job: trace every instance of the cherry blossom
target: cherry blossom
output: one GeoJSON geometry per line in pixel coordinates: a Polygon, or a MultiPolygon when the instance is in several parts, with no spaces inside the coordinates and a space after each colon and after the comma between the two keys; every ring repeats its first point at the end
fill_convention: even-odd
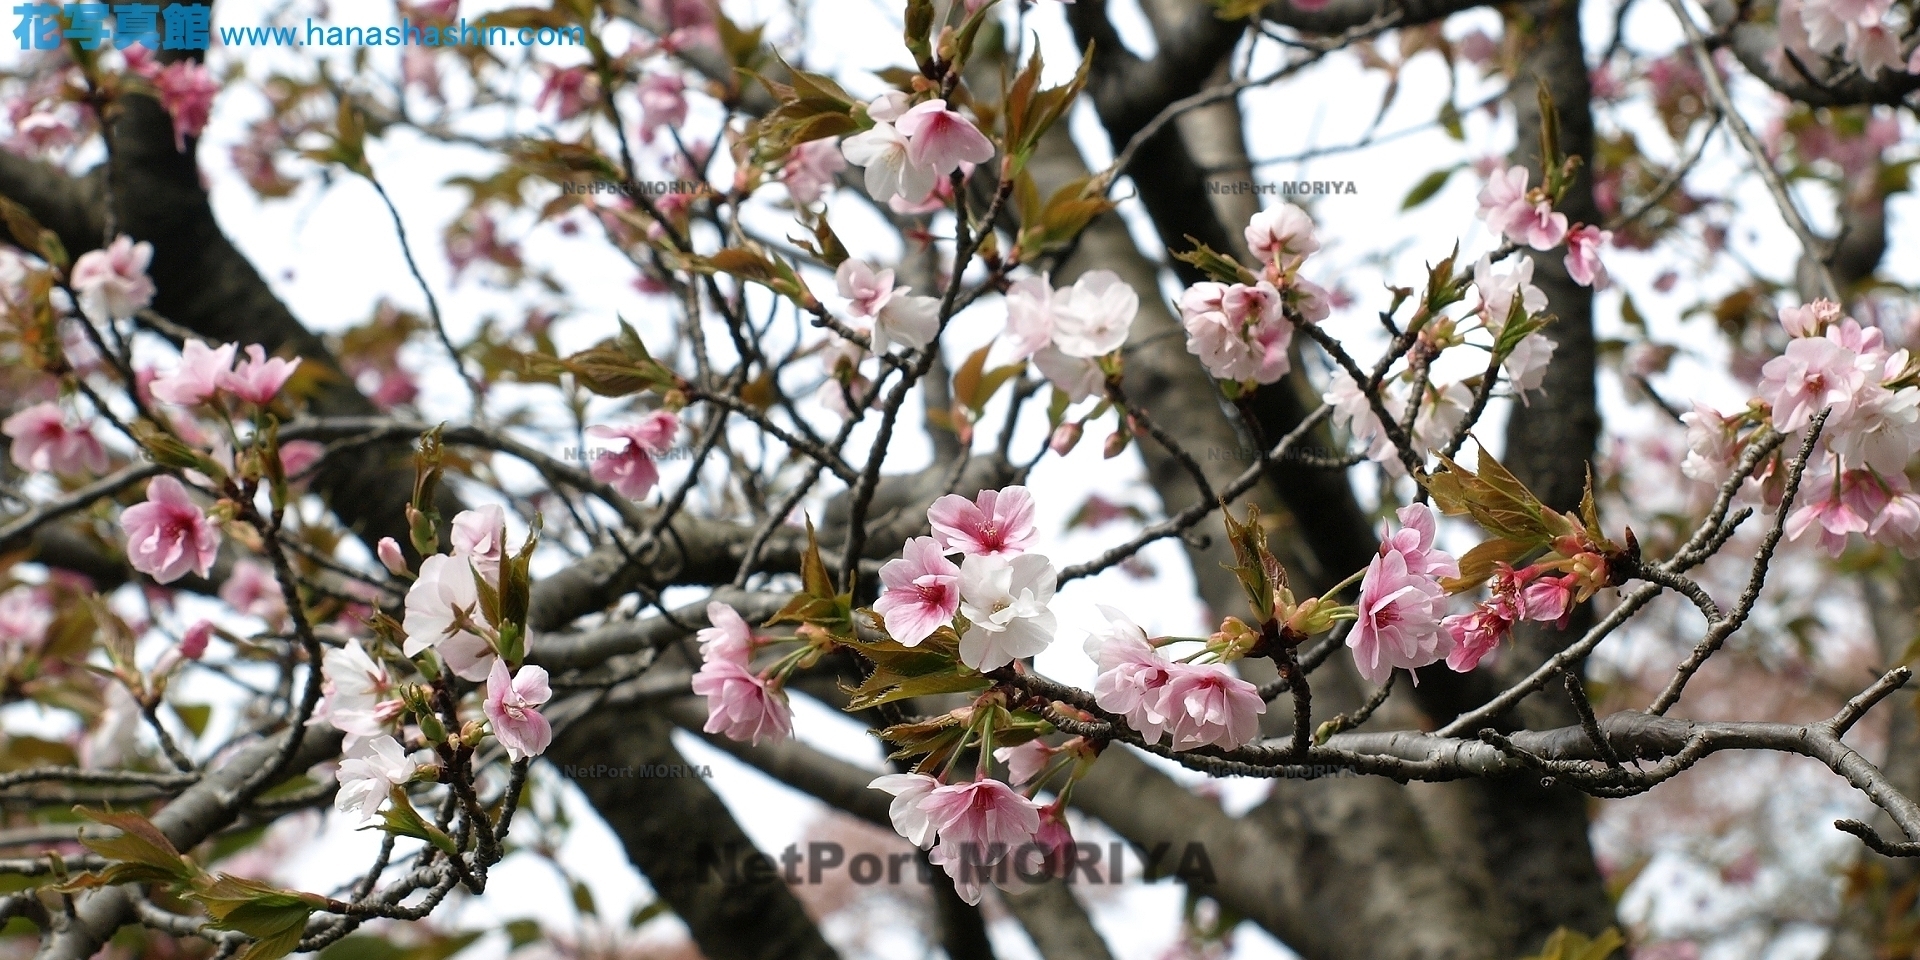
{"type": "Polygon", "coordinates": [[[627,440],[626,446],[609,456],[595,456],[589,471],[594,479],[610,485],[620,494],[631,499],[644,499],[658,482],[659,474],[653,458],[663,455],[668,451],[679,428],[679,415],[669,411],[655,411],[646,415],[636,424],[619,427],[600,425],[588,428],[585,434],[598,438],[627,440]]]}
{"type": "Polygon", "coordinates": [[[1007,766],[1010,783],[1017,787],[1034,782],[1044,769],[1056,751],[1041,740],[1036,739],[1017,746],[996,748],[993,752],[994,758],[1007,766]]]}
{"type": "Polygon", "coordinates": [[[176,150],[185,152],[187,137],[199,137],[208,122],[213,102],[220,89],[219,83],[205,65],[196,60],[184,59],[172,63],[160,70],[152,79],[162,105],[171,116],[175,135],[176,150]]]}
{"type": "Polygon", "coordinates": [[[1231,674],[1222,663],[1193,664],[1174,661],[1167,664],[1169,676],[1160,692],[1159,713],[1165,716],[1175,751],[1211,745],[1232,749],[1250,742],[1260,734],[1258,716],[1266,712],[1266,706],[1254,685],[1231,674]]]}
{"type": "Polygon", "coordinates": [[[1531,284],[1534,262],[1530,257],[1520,257],[1503,273],[1495,273],[1490,256],[1483,256],[1474,266],[1473,283],[1480,300],[1479,313],[1483,322],[1497,335],[1504,327],[1510,314],[1515,296],[1520,296],[1522,309],[1530,316],[1547,308],[1547,298],[1543,291],[1531,284]]]}
{"type": "Polygon", "coordinates": [[[1111,352],[1123,345],[1139,308],[1138,294],[1113,271],[1097,268],[1084,274],[1071,286],[1055,292],[1051,302],[1052,343],[1069,357],[1094,358],[1111,352]]]}
{"type": "MultiPolygon", "coordinates": [[[[539,68],[543,76],[542,86],[534,102],[534,109],[544,111],[551,104],[555,107],[557,121],[563,122],[571,120],[587,112],[598,99],[600,90],[598,77],[585,65],[564,68],[542,63],[539,68]]],[[[643,96],[646,89],[643,82],[643,96]]]]}
{"type": "Polygon", "coordinates": [[[1067,396],[1070,402],[1076,402],[1105,393],[1106,375],[1094,359],[1069,356],[1057,347],[1049,346],[1032,355],[1032,363],[1053,386],[1067,396]]]}
{"type": "Polygon", "coordinates": [[[511,673],[504,660],[496,658],[489,672],[483,709],[491,724],[491,732],[506,750],[510,761],[515,762],[543,754],[552,741],[552,729],[549,722],[537,709],[551,698],[547,670],[535,665],[522,666],[516,675],[511,673]]]}
{"type": "Polygon", "coordinates": [[[1362,676],[1374,684],[1383,684],[1395,667],[1410,669],[1428,665],[1447,656],[1451,650],[1451,637],[1439,628],[1446,594],[1431,571],[1443,571],[1454,564],[1451,557],[1441,552],[1412,556],[1392,546],[1390,540],[1370,563],[1364,575],[1357,607],[1357,621],[1346,639],[1362,676]]]}
{"type": "Polygon", "coordinates": [[[1280,273],[1290,273],[1320,248],[1310,216],[1298,206],[1283,202],[1254,214],[1243,232],[1250,252],[1264,264],[1277,265],[1280,273]]]}
{"type": "Polygon", "coordinates": [[[1001,337],[1012,346],[1015,359],[1025,359],[1052,344],[1054,325],[1052,306],[1054,293],[1046,274],[1024,278],[1013,283],[1005,295],[1007,314],[1006,328],[1001,337]]]}
{"type": "Polygon", "coordinates": [[[1772,407],[1775,426],[1784,432],[1802,429],[1823,407],[1847,405],[1867,384],[1867,369],[1863,368],[1860,355],[1837,342],[1831,330],[1826,338],[1796,338],[1789,343],[1785,352],[1764,365],[1758,390],[1760,397],[1772,407]]]}
{"type": "Polygon", "coordinates": [[[863,261],[850,258],[841,263],[834,274],[839,295],[849,301],[849,311],[858,317],[871,318],[877,315],[897,293],[905,294],[911,287],[895,287],[892,269],[875,270],[863,261]]]}
{"type": "Polygon", "coordinates": [[[299,357],[290,361],[282,358],[266,358],[262,346],[251,344],[245,347],[246,359],[241,361],[233,370],[220,372],[216,380],[219,387],[252,404],[263,407],[269,405],[302,361],[299,357]]]}
{"type": "Polygon", "coordinates": [[[980,869],[997,863],[1012,852],[1032,842],[1040,827],[1039,805],[998,780],[987,778],[937,787],[919,803],[940,838],[933,858],[956,882],[956,889],[970,904],[978,904],[982,892],[977,882],[990,872],[980,869]]]}
{"type": "Polygon", "coordinates": [[[707,733],[717,733],[737,741],[757,744],[761,741],[787,739],[792,735],[791,712],[784,692],[765,678],[751,672],[740,664],[725,660],[708,660],[692,679],[692,691],[708,698],[709,717],[703,728],[707,733]]]}
{"type": "Polygon", "coordinates": [[[820,200],[833,185],[837,174],[846,168],[847,164],[840,150],[838,138],[826,138],[799,144],[790,151],[780,172],[780,180],[785,183],[794,202],[801,205],[810,205],[820,200]]]}
{"type": "Polygon", "coordinates": [[[392,737],[383,735],[364,742],[357,751],[350,751],[337,770],[336,777],[339,784],[335,805],[340,812],[356,814],[361,822],[372,819],[393,788],[409,783],[418,769],[418,764],[410,758],[402,745],[392,737]]]}
{"type": "Polygon", "coordinates": [[[1157,743],[1171,722],[1161,711],[1163,689],[1173,675],[1169,662],[1156,653],[1143,630],[1117,608],[1098,604],[1098,609],[1109,620],[1106,626],[1089,634],[1085,644],[1086,654],[1097,663],[1099,671],[1094,688],[1096,703],[1103,709],[1125,717],[1129,725],[1149,743],[1157,743]]]}
{"type": "Polygon", "coordinates": [[[223,378],[229,373],[237,348],[236,344],[227,344],[211,349],[198,340],[188,340],[182,347],[180,362],[174,369],[154,379],[149,389],[153,396],[162,401],[182,406],[191,406],[205,401],[215,395],[221,388],[223,378]]]}
{"type": "Polygon", "coordinates": [[[752,653],[756,645],[750,627],[735,609],[729,605],[715,601],[709,603],[706,610],[710,625],[697,631],[695,640],[699,643],[703,662],[728,661],[744,667],[749,664],[752,653]]]}
{"type": "Polygon", "coordinates": [[[642,109],[640,132],[643,141],[651,143],[657,130],[662,127],[678,127],[685,123],[688,111],[688,104],[684,95],[685,83],[677,74],[649,72],[644,76],[637,87],[636,94],[642,109]]]}
{"type": "Polygon", "coordinates": [[[1855,470],[1836,475],[1830,471],[1808,475],[1799,490],[1799,500],[1785,522],[1784,531],[1788,539],[1797,540],[1816,527],[1820,530],[1820,546],[1831,556],[1838,557],[1845,549],[1850,533],[1866,534],[1873,526],[1872,520],[1879,515],[1891,499],[1888,489],[1871,471],[1855,470]]]}
{"type": "Polygon", "coordinates": [[[888,562],[879,569],[883,592],[872,608],[884,619],[888,633],[903,645],[916,646],[940,628],[951,623],[960,606],[959,582],[961,569],[943,555],[941,547],[932,537],[917,537],[908,541],[901,557],[888,562]]]}
{"type": "Polygon", "coordinates": [[[1825,331],[1842,319],[1842,309],[1834,300],[1818,299],[1810,303],[1782,308],[1779,314],[1780,323],[1791,337],[1815,337],[1824,335],[1825,331]]]}
{"type": "Polygon", "coordinates": [[[45,640],[46,631],[53,621],[53,613],[46,599],[43,588],[31,587],[18,587],[0,593],[0,651],[12,652],[20,649],[36,647],[45,640]]]}
{"type": "Polygon", "coordinates": [[[960,583],[961,611],[970,623],[960,642],[959,657],[965,665],[983,673],[1003,667],[1017,659],[1036,655],[1050,645],[1057,621],[1048,606],[1056,588],[1056,572],[1044,555],[1025,554],[1008,559],[1001,555],[981,554],[966,557],[961,566],[960,583]]]}
{"type": "Polygon", "coordinates": [[[1031,493],[1025,486],[1014,485],[998,490],[983,490],[972,500],[956,494],[944,495],[933,502],[928,512],[933,538],[944,551],[984,557],[1009,557],[1025,552],[1038,536],[1033,519],[1034,508],[1031,493]]]}
{"type": "Polygon", "coordinates": [[[936,828],[922,805],[925,800],[940,784],[938,780],[926,775],[909,773],[884,775],[871,781],[867,787],[887,792],[894,797],[889,806],[889,813],[893,826],[901,836],[922,849],[931,848],[938,838],[936,828]]]}
{"type": "Polygon", "coordinates": [[[271,566],[259,560],[247,558],[236,561],[218,592],[220,598],[239,613],[260,618],[270,625],[278,625],[287,612],[280,584],[271,566]]]}
{"type": "Polygon", "coordinates": [[[1526,167],[1517,166],[1497,168],[1489,177],[1478,196],[1479,214],[1490,230],[1497,234],[1508,234],[1509,225],[1531,213],[1532,206],[1527,197],[1530,172],[1526,167]]]}
{"type": "Polygon", "coordinates": [[[500,564],[506,556],[504,507],[497,504],[486,504],[477,508],[465,510],[455,516],[451,524],[450,539],[454,555],[466,557],[475,569],[490,583],[498,582],[500,564]]]}
{"type": "Polygon", "coordinates": [[[1452,648],[1445,659],[1449,669],[1462,673],[1471,672],[1485,656],[1495,650],[1510,633],[1513,622],[1517,619],[1510,607],[1490,604],[1480,604],[1469,614],[1448,616],[1442,622],[1442,626],[1452,640],[1452,648]]]}
{"type": "Polygon", "coordinates": [[[892,297],[878,312],[870,335],[875,353],[887,353],[896,342],[912,349],[922,349],[932,343],[940,329],[940,302],[937,298],[913,295],[892,297]]]}
{"type": "Polygon", "coordinates": [[[849,163],[864,168],[866,189],[874,200],[883,200],[896,196],[914,202],[932,192],[937,176],[935,169],[910,160],[908,139],[890,123],[878,121],[872,129],[847,137],[841,144],[842,154],[849,163]]]}
{"type": "Polygon", "coordinates": [[[397,695],[392,677],[386,667],[368,655],[358,639],[350,639],[344,648],[329,649],[322,658],[323,700],[313,722],[325,722],[349,735],[350,750],[355,739],[375,737],[384,733],[403,711],[404,705],[397,695]]]}
{"type": "Polygon", "coordinates": [[[215,524],[192,500],[178,479],[162,475],[149,482],[146,501],[127,508],[121,513],[121,524],[126,532],[128,559],[133,568],[151,576],[161,584],[171,583],[192,572],[204,578],[210,573],[219,548],[220,534],[215,524]]]}
{"type": "Polygon", "coordinates": [[[947,108],[946,100],[934,99],[916,105],[901,115],[895,123],[898,132],[907,138],[909,163],[931,169],[935,175],[944,177],[952,173],[964,162],[979,164],[992,159],[994,152],[993,144],[964,116],[947,108]]]}
{"type": "Polygon", "coordinates": [[[10,438],[10,458],[20,469],[31,472],[49,472],[62,475],[99,474],[107,469],[108,461],[105,449],[93,432],[91,421],[75,425],[70,423],[61,407],[54,402],[43,402],[28,407],[0,422],[0,432],[10,438]]]}
{"type": "Polygon", "coordinates": [[[426,558],[406,596],[403,628],[408,636],[402,651],[410,658],[432,648],[458,677],[479,683],[487,677],[496,654],[488,640],[477,632],[484,625],[473,568],[465,557],[438,555],[426,558]]]}
{"type": "Polygon", "coordinates": [[[1565,258],[1565,265],[1571,277],[1579,284],[1601,290],[1609,286],[1609,275],[1599,256],[1599,248],[1612,241],[1612,233],[1590,225],[1581,224],[1566,234],[1568,252],[1565,258]]]}
{"type": "Polygon", "coordinates": [[[1289,370],[1288,350],[1294,329],[1283,315],[1280,292],[1264,280],[1253,286],[1202,282],[1188,289],[1181,299],[1180,310],[1189,352],[1197,355],[1210,374],[1222,380],[1274,383],[1289,370]]]}
{"type": "Polygon", "coordinates": [[[70,285],[77,296],[81,311],[89,319],[99,323],[129,318],[152,302],[156,289],[147,272],[153,256],[153,246],[145,241],[135,242],[125,235],[119,235],[104,250],[92,250],[83,254],[74,262],[70,275],[70,285]]]}

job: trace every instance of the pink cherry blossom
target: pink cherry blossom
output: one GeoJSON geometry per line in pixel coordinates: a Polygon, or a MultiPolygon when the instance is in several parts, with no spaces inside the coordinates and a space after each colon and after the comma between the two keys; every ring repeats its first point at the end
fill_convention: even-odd
{"type": "Polygon", "coordinates": [[[14,464],[23,470],[33,472],[48,472],[65,475],[103,473],[108,465],[106,451],[93,432],[91,421],[76,426],[70,424],[60,406],[52,402],[43,402],[26,408],[0,422],[0,432],[11,439],[10,456],[14,464]]]}
{"type": "Polygon", "coordinates": [[[1134,289],[1111,270],[1095,269],[1084,274],[1070,287],[1057,291],[1051,300],[1052,344],[1067,356],[1081,358],[1094,358],[1110,353],[1124,344],[1138,310],[1139,298],[1134,289]]]}
{"type": "Polygon", "coordinates": [[[1174,661],[1166,665],[1170,675],[1161,692],[1159,712],[1167,717],[1175,751],[1210,745],[1233,749],[1250,742],[1260,734],[1258,716],[1266,712],[1266,703],[1260,698],[1254,685],[1231,674],[1223,664],[1191,664],[1174,661]]]}
{"type": "Polygon", "coordinates": [[[11,654],[19,650],[38,647],[45,639],[46,632],[54,618],[45,587],[22,587],[0,592],[0,659],[11,660],[11,654]]]}
{"type": "Polygon", "coordinates": [[[1109,621],[1105,627],[1089,634],[1085,644],[1086,654],[1097,663],[1099,671],[1094,688],[1096,703],[1103,709],[1125,717],[1129,725],[1149,743],[1158,743],[1170,720],[1161,711],[1162,689],[1173,676],[1169,663],[1155,652],[1144,631],[1119,610],[1100,604],[1098,608],[1109,621]]]}
{"type": "Polygon", "coordinates": [[[1565,264],[1570,276],[1579,284],[1598,290],[1605,289],[1610,283],[1607,271],[1599,256],[1600,246],[1611,242],[1612,233],[1583,223],[1566,234],[1568,249],[1565,264]]]}
{"type": "Polygon", "coordinates": [[[350,639],[344,648],[329,649],[322,659],[323,703],[314,721],[327,723],[349,735],[350,739],[377,737],[383,734],[403,711],[404,705],[399,698],[393,678],[385,666],[368,655],[358,639],[350,639]]]}
{"type": "Polygon", "coordinates": [[[593,460],[590,472],[594,479],[610,485],[620,494],[631,499],[644,499],[658,482],[659,474],[653,458],[664,454],[668,451],[679,428],[679,416],[669,411],[655,411],[642,418],[639,423],[623,427],[597,426],[588,428],[587,435],[607,439],[626,439],[628,445],[609,456],[598,456],[593,460]]]}
{"type": "Polygon", "coordinates": [[[1799,500],[1783,526],[1788,539],[1797,540],[1817,526],[1820,531],[1820,544],[1830,556],[1838,557],[1845,549],[1850,533],[1866,533],[1873,528],[1873,520],[1889,502],[1890,496],[1885,486],[1870,471],[1858,470],[1836,476],[1831,472],[1807,476],[1799,491],[1799,500]]]}
{"type": "Polygon", "coordinates": [[[883,617],[889,634],[903,645],[916,646],[940,628],[951,623],[960,606],[959,581],[960,567],[948,560],[932,537],[917,537],[908,541],[901,557],[887,562],[880,570],[883,592],[872,608],[883,617]]]}
{"type": "Polygon", "coordinates": [[[156,289],[147,272],[153,256],[153,246],[145,241],[137,242],[122,234],[103,250],[92,250],[83,254],[73,263],[69,282],[77,296],[82,313],[96,323],[129,318],[152,302],[156,289]]]}
{"type": "Polygon", "coordinates": [[[1057,623],[1049,605],[1057,585],[1057,574],[1045,556],[1027,553],[1008,559],[1004,554],[967,555],[960,568],[960,609],[969,625],[960,638],[959,657],[970,668],[985,673],[1007,665],[1016,659],[1037,655],[1049,646],[1057,623]]]}
{"type": "Polygon", "coordinates": [[[1025,359],[1052,343],[1054,325],[1052,309],[1054,293],[1046,274],[1024,278],[1013,283],[1005,295],[1007,314],[1006,326],[1002,336],[1013,348],[1015,359],[1025,359]]]}
{"type": "Polygon", "coordinates": [[[1554,211],[1547,201],[1542,200],[1516,213],[1508,222],[1507,235],[1514,243],[1542,251],[1551,250],[1564,242],[1568,234],[1569,222],[1566,214],[1554,211]]]}
{"type": "Polygon", "coordinates": [[[717,733],[737,741],[756,744],[763,740],[782,740],[792,736],[791,712],[784,691],[740,664],[725,660],[709,660],[693,678],[691,687],[694,693],[708,698],[709,717],[703,729],[709,733],[717,733]]]}
{"type": "Polygon", "coordinates": [[[927,775],[909,773],[885,775],[872,780],[868,786],[891,794],[894,799],[890,802],[889,813],[892,824],[901,836],[922,849],[930,848],[937,840],[936,828],[921,804],[940,785],[939,781],[927,775]]]}
{"type": "Polygon", "coordinates": [[[1514,297],[1519,295],[1521,308],[1530,316],[1546,309],[1547,299],[1544,293],[1531,283],[1534,264],[1530,257],[1521,257],[1503,273],[1495,274],[1490,256],[1484,256],[1475,264],[1473,284],[1481,302],[1478,312],[1484,324],[1496,334],[1504,328],[1512,309],[1514,297]]]}
{"type": "Polygon", "coordinates": [[[894,126],[908,139],[908,161],[914,165],[931,169],[938,176],[945,177],[957,169],[962,162],[985,163],[994,156],[994,146],[972,123],[959,113],[948,109],[945,99],[933,99],[915,106],[899,117],[894,126]]]}
{"type": "Polygon", "coordinates": [[[1431,664],[1451,653],[1451,637],[1439,627],[1445,592],[1433,577],[1410,569],[1406,556],[1397,550],[1386,550],[1371,561],[1363,579],[1357,607],[1358,618],[1347,639],[1362,677],[1377,685],[1385,682],[1395,667],[1411,669],[1431,664]]]}
{"type": "Polygon", "coordinates": [[[1448,668],[1461,673],[1472,672],[1485,656],[1495,650],[1510,633],[1513,620],[1503,616],[1501,607],[1481,603],[1469,614],[1448,616],[1442,622],[1442,627],[1452,639],[1453,646],[1446,659],[1448,668]]]}
{"type": "Polygon", "coordinates": [[[456,515],[451,523],[450,538],[454,555],[466,557],[477,571],[490,582],[497,582],[500,566],[506,554],[505,511],[500,504],[486,504],[477,508],[463,511],[456,515]]]}
{"type": "Polygon", "coordinates": [[[187,137],[199,137],[207,124],[213,102],[220,89],[220,84],[203,64],[194,60],[180,60],[166,66],[152,80],[163,106],[171,116],[175,134],[176,150],[185,152],[187,137]]]}
{"type": "Polygon", "coordinates": [[[295,440],[282,443],[280,447],[279,456],[283,473],[291,481],[298,481],[316,464],[324,457],[326,451],[324,446],[314,441],[295,440]]]}
{"type": "Polygon", "coordinates": [[[1038,536],[1033,521],[1033,502],[1030,491],[1024,486],[1014,485],[998,490],[983,490],[972,500],[953,493],[940,497],[929,508],[928,514],[934,538],[944,551],[965,553],[970,556],[1011,556],[1024,552],[1038,536]]]}
{"type": "Polygon", "coordinates": [[[1489,229],[1497,234],[1508,234],[1510,225],[1532,213],[1532,205],[1527,199],[1530,172],[1525,166],[1499,167],[1489,177],[1478,197],[1479,212],[1489,229]]]}
{"type": "Polygon", "coordinates": [[[262,561],[246,558],[236,561],[218,592],[219,598],[239,613],[260,618],[270,625],[278,625],[287,612],[280,584],[271,566],[262,561]]]}
{"type": "Polygon", "coordinates": [[[836,175],[847,167],[847,163],[840,151],[838,138],[826,138],[799,144],[790,151],[781,170],[780,179],[785,183],[794,202],[801,205],[809,205],[819,201],[834,183],[836,175]]]}
{"type": "Polygon", "coordinates": [[[425,559],[406,597],[403,628],[408,636],[402,651],[410,658],[432,648],[457,676],[477,683],[488,676],[495,654],[490,642],[476,631],[484,629],[485,620],[481,609],[473,568],[464,556],[436,555],[425,559]]]}
{"type": "Polygon", "coordinates": [[[1271,284],[1263,280],[1254,286],[1197,283],[1182,296],[1180,307],[1189,352],[1195,354],[1212,375],[1223,380],[1274,383],[1289,370],[1288,352],[1294,327],[1283,315],[1281,293],[1271,284]]]}
{"type": "Polygon", "coordinates": [[[277,357],[268,359],[260,345],[250,344],[244,348],[248,359],[242,360],[232,371],[223,371],[217,378],[217,385],[241,399],[261,407],[268,406],[302,361],[299,357],[290,361],[277,357]]]}
{"type": "Polygon", "coordinates": [[[1293,272],[1308,256],[1320,250],[1320,244],[1314,234],[1314,224],[1305,211],[1292,204],[1283,202],[1253,215],[1244,231],[1244,236],[1251,253],[1264,264],[1277,264],[1281,273],[1293,272]]]}
{"type": "MultiPolygon", "coordinates": [[[[937,337],[940,329],[939,311],[941,302],[935,297],[917,296],[894,296],[877,312],[871,334],[871,343],[876,354],[887,353],[896,342],[912,349],[924,349],[937,337]]],[[[901,288],[895,293],[904,293],[905,288],[901,288]]]]}
{"type": "Polygon", "coordinates": [[[1782,326],[1791,337],[1815,337],[1823,335],[1826,330],[1843,319],[1841,306],[1832,300],[1818,299],[1808,304],[1782,308],[1779,317],[1782,326]]]}
{"type": "Polygon", "coordinates": [[[1032,783],[1046,767],[1056,751],[1041,740],[1036,739],[1017,746],[996,748],[993,752],[994,758],[1007,766],[1010,783],[1017,787],[1032,783]]]}
{"type": "Polygon", "coordinates": [[[748,665],[756,644],[750,627],[735,609],[729,605],[716,601],[709,603],[706,610],[710,625],[697,631],[696,639],[699,644],[703,662],[728,661],[744,667],[748,665]]]}
{"type": "Polygon", "coordinates": [[[1437,520],[1431,508],[1422,502],[1398,508],[1397,517],[1402,525],[1397,531],[1383,529],[1380,552],[1397,551],[1403,554],[1408,569],[1415,574],[1437,577],[1455,577],[1459,575],[1457,563],[1450,554],[1434,549],[1437,532],[1437,520]]]}
{"type": "MultiPolygon", "coordinates": [[[[1002,781],[988,778],[936,787],[921,801],[920,806],[939,835],[941,847],[970,860],[969,866],[991,865],[1032,840],[1040,825],[1039,805],[1018,793],[1002,781]]],[[[949,873],[959,864],[949,864],[949,873]]]]}
{"type": "Polygon", "coordinates": [[[1050,345],[1031,356],[1032,363],[1053,386],[1067,396],[1070,402],[1076,402],[1105,393],[1106,376],[1095,359],[1069,356],[1055,346],[1050,345]]]}
{"type": "Polygon", "coordinates": [[[1776,429],[1794,431],[1806,426],[1815,414],[1825,407],[1846,405],[1867,383],[1867,371],[1862,368],[1860,355],[1836,342],[1831,335],[1824,338],[1797,338],[1789,343],[1784,354],[1769,361],[1762,368],[1762,379],[1757,389],[1759,397],[1771,405],[1776,429]]]}
{"type": "Polygon", "coordinates": [[[209,575],[221,541],[218,528],[192,500],[183,484],[173,477],[163,475],[153,479],[147,488],[147,501],[127,508],[121,513],[121,525],[126,530],[128,559],[133,568],[149,575],[162,584],[173,582],[191,571],[202,577],[209,575]]]}
{"type": "Polygon", "coordinates": [[[511,674],[504,660],[495,658],[488,676],[484,711],[490,722],[492,733],[507,751],[509,760],[515,762],[544,753],[552,740],[552,730],[549,722],[537,709],[551,698],[547,671],[537,665],[524,665],[516,675],[511,674]]]}
{"type": "Polygon", "coordinates": [[[849,311],[857,317],[873,318],[896,294],[908,292],[911,287],[895,287],[892,269],[875,270],[863,261],[851,258],[842,262],[835,272],[836,287],[840,296],[849,300],[849,311]]]}
{"type": "Polygon", "coordinates": [[[1521,606],[1524,617],[1529,620],[1557,623],[1563,625],[1570,614],[1574,603],[1576,579],[1571,573],[1560,576],[1540,576],[1527,585],[1521,593],[1521,606]]]}
{"type": "Polygon", "coordinates": [[[864,168],[864,180],[869,195],[877,201],[897,196],[914,203],[931,193],[938,176],[933,167],[913,161],[909,155],[910,145],[908,139],[891,123],[877,122],[872,129],[847,137],[841,144],[842,154],[849,163],[864,168]]]}
{"type": "Polygon", "coordinates": [[[155,378],[149,388],[153,396],[162,401],[182,406],[190,406],[203,402],[217,393],[230,370],[237,348],[236,344],[225,344],[217,348],[209,348],[199,340],[189,340],[183,345],[180,363],[171,371],[155,378]]]}
{"type": "MultiPolygon", "coordinates": [[[[571,120],[587,112],[599,98],[599,79],[586,65],[563,68],[544,63],[539,65],[544,76],[541,89],[534,102],[534,110],[545,110],[551,102],[555,107],[557,120],[563,122],[571,120]]],[[[642,91],[646,89],[643,81],[642,91]]]]}
{"type": "Polygon", "coordinates": [[[659,127],[678,127],[686,122],[688,105],[684,95],[685,83],[678,75],[665,73],[647,73],[637,87],[637,96],[642,109],[640,131],[643,141],[650,143],[659,127]]]}

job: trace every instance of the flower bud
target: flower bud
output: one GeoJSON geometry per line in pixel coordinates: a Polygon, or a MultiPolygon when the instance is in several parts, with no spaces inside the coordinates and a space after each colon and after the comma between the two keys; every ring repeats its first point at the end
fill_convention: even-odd
{"type": "Polygon", "coordinates": [[[1104,444],[1103,457],[1107,459],[1115,458],[1125,451],[1131,439],[1131,434],[1123,430],[1116,430],[1108,436],[1104,444]]]}
{"type": "Polygon", "coordinates": [[[1054,430],[1049,441],[1049,445],[1053,452],[1063,456],[1069,453],[1079,442],[1084,431],[1082,424],[1078,422],[1068,421],[1061,424],[1054,430]]]}
{"type": "Polygon", "coordinates": [[[206,620],[200,620],[187,630],[178,647],[181,657],[197,661],[203,657],[214,630],[214,625],[206,620]]]}
{"type": "Polygon", "coordinates": [[[392,573],[397,576],[410,576],[411,574],[397,541],[390,537],[384,537],[378,543],[376,552],[383,565],[392,573]]]}

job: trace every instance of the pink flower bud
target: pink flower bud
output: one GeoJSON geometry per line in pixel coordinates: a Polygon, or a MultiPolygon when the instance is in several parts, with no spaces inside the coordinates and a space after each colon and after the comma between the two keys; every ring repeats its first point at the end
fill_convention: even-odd
{"type": "Polygon", "coordinates": [[[203,657],[215,627],[208,620],[200,620],[191,626],[183,636],[178,648],[180,655],[184,658],[197,661],[203,657]]]}
{"type": "Polygon", "coordinates": [[[1130,434],[1123,430],[1116,430],[1108,436],[1104,444],[1103,457],[1107,459],[1115,458],[1125,451],[1131,438],[1130,434]]]}
{"type": "Polygon", "coordinates": [[[389,571],[396,575],[405,575],[409,573],[406,561],[398,544],[393,537],[385,537],[379,541],[376,552],[379,558],[389,571]]]}
{"type": "Polygon", "coordinates": [[[1050,439],[1049,446],[1056,454],[1064,456],[1077,446],[1084,431],[1081,423],[1069,421],[1061,424],[1053,432],[1050,439]]]}

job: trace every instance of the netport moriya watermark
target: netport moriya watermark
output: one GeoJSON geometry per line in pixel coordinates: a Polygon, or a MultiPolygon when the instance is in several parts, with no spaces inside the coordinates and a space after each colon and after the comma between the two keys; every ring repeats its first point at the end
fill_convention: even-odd
{"type": "MultiPolygon", "coordinates": [[[[1205,845],[1162,842],[1136,849],[1118,841],[1106,844],[1072,843],[1053,853],[1035,843],[1009,849],[1002,845],[959,844],[960,879],[1005,886],[1015,878],[1032,884],[1057,876],[1072,884],[1119,885],[1131,878],[1148,881],[1173,878],[1184,882],[1210,884],[1218,881],[1205,845]]],[[[853,853],[835,841],[788,845],[776,859],[745,844],[700,844],[692,866],[699,883],[718,879],[730,885],[773,882],[776,878],[790,885],[821,884],[840,873],[857,885],[927,883],[946,878],[917,853],[853,853]]]]}
{"type": "Polygon", "coordinates": [[[1211,194],[1297,196],[1358,195],[1357,182],[1348,180],[1322,180],[1270,181],[1210,179],[1206,182],[1208,190],[1211,194]]]}

